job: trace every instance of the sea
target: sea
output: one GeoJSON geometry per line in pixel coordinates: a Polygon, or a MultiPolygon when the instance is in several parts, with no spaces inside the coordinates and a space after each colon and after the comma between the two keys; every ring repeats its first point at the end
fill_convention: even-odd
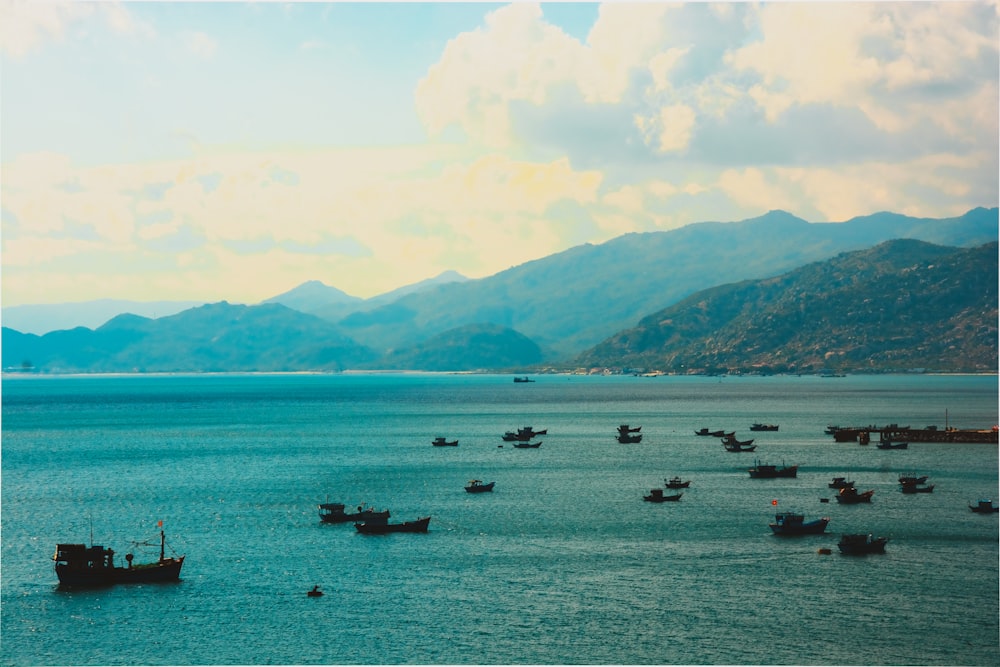
{"type": "Polygon", "coordinates": [[[968,507],[982,497],[999,501],[997,445],[913,443],[905,451],[834,442],[826,426],[899,425],[992,429],[998,422],[998,377],[942,375],[664,377],[537,375],[531,383],[514,383],[509,375],[444,374],[213,375],[5,377],[2,384],[2,551],[0,555],[0,655],[3,665],[330,665],[358,664],[1000,665],[998,514],[974,514],[968,507]],[[180,582],[69,590],[59,587],[51,560],[57,543],[98,543],[142,562],[157,558],[161,521],[169,554],[186,555],[180,582]],[[316,506],[327,501],[389,509],[394,522],[432,516],[427,534],[361,535],[352,524],[321,524],[316,506]],[[826,534],[793,538],[773,536],[768,525],[781,510],[831,518],[826,534]],[[890,538],[884,555],[842,556],[836,546],[842,533],[869,533],[890,538]],[[875,494],[870,505],[839,505],[827,483],[842,475],[875,494]],[[679,502],[645,503],[642,497],[674,475],[692,481],[679,502]],[[758,445],[753,453],[728,453],[717,438],[695,436],[700,427],[730,431],[758,445]],[[748,469],[756,462],[801,466],[797,478],[750,479],[748,469]],[[529,425],[547,432],[536,449],[513,448],[501,434],[529,425]],[[903,495],[896,479],[903,473],[927,474],[934,493],[903,495]],[[620,423],[641,428],[642,442],[620,445],[614,436],[620,423]],[[463,488],[471,478],[496,482],[493,493],[467,494],[463,488]],[[754,421],[779,424],[777,432],[749,432],[754,421]],[[436,435],[459,440],[458,447],[432,447],[436,435]],[[314,585],[326,594],[306,596],[314,585]]]}

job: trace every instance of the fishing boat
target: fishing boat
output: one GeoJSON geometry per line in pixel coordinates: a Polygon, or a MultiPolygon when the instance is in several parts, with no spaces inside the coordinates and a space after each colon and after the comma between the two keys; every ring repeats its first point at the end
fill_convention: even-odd
{"type": "Polygon", "coordinates": [[[853,485],[841,488],[836,498],[839,504],[849,504],[870,503],[875,490],[870,490],[859,493],[853,485]]]}
{"type": "Polygon", "coordinates": [[[641,442],[642,438],[643,437],[641,433],[619,433],[616,438],[618,442],[624,444],[637,443],[641,442]]]}
{"type": "Polygon", "coordinates": [[[744,440],[743,441],[736,439],[734,432],[733,434],[728,434],[722,438],[722,443],[725,444],[740,445],[738,446],[745,447],[751,445],[754,441],[754,439],[744,440]]]}
{"type": "Polygon", "coordinates": [[[924,484],[928,479],[928,475],[918,476],[914,475],[916,474],[905,474],[898,477],[898,482],[903,485],[910,484],[924,484]]]}
{"type": "Polygon", "coordinates": [[[680,477],[676,476],[669,479],[670,480],[665,480],[666,484],[666,488],[671,489],[684,488],[688,488],[691,482],[690,480],[682,481],[680,477]]]}
{"type": "Polygon", "coordinates": [[[775,424],[755,423],[750,426],[750,431],[779,431],[779,426],[775,424]]]}
{"type": "Polygon", "coordinates": [[[885,553],[885,549],[888,538],[882,537],[875,538],[872,534],[844,534],[838,544],[838,548],[842,554],[849,555],[860,555],[880,553],[885,553]]]}
{"type": "Polygon", "coordinates": [[[775,522],[768,524],[775,535],[788,536],[811,534],[819,534],[824,532],[830,520],[829,516],[810,521],[805,521],[803,514],[791,512],[783,512],[775,515],[775,522]]]}
{"type": "Polygon", "coordinates": [[[829,488],[836,489],[840,489],[854,486],[854,481],[848,480],[844,477],[838,477],[833,477],[832,481],[828,485],[829,488]]]}
{"type": "Polygon", "coordinates": [[[413,521],[408,521],[400,523],[376,522],[371,522],[355,523],[355,527],[358,532],[364,534],[384,534],[401,532],[412,533],[423,533],[427,532],[429,523],[431,517],[427,516],[413,521]]]}
{"type": "Polygon", "coordinates": [[[979,499],[976,505],[969,505],[970,510],[975,513],[986,514],[1000,512],[1000,507],[994,506],[990,499],[979,499]]]}
{"type": "MultiPolygon", "coordinates": [[[[158,561],[142,564],[134,563],[133,553],[125,554],[126,566],[122,567],[114,565],[114,550],[101,546],[93,545],[89,547],[83,544],[58,544],[54,556],[55,570],[61,585],[81,587],[90,586],[104,586],[125,583],[147,583],[177,581],[186,556],[165,557],[165,533],[160,530],[160,555],[158,561]]],[[[152,545],[149,541],[133,543],[137,545],[152,545]]]]}
{"type": "Polygon", "coordinates": [[[696,431],[695,430],[695,435],[702,436],[722,437],[726,434],[724,430],[710,430],[707,428],[702,428],[696,431]]]}
{"type": "Polygon", "coordinates": [[[432,441],[432,445],[437,447],[448,446],[458,446],[458,440],[448,441],[444,436],[438,436],[432,441]]]}
{"type": "Polygon", "coordinates": [[[470,493],[475,493],[490,492],[494,489],[495,482],[485,483],[481,480],[474,479],[469,481],[468,485],[465,486],[465,490],[470,493]]]}
{"type": "Polygon", "coordinates": [[[908,442],[900,442],[894,443],[890,441],[881,441],[875,446],[879,449],[890,449],[894,450],[898,449],[903,450],[908,449],[908,442]]]}
{"type": "Polygon", "coordinates": [[[389,510],[383,510],[379,511],[369,507],[365,508],[364,504],[358,506],[356,512],[349,513],[345,511],[345,505],[342,503],[323,503],[318,506],[320,519],[325,523],[343,523],[353,521],[360,521],[387,520],[390,516],[389,510]]]}
{"type": "Polygon", "coordinates": [[[919,483],[908,482],[901,484],[900,488],[903,494],[932,493],[935,487],[933,484],[926,485],[919,483]]]}
{"type": "Polygon", "coordinates": [[[766,464],[762,464],[756,460],[754,467],[747,469],[751,478],[792,478],[797,477],[798,465],[778,467],[774,465],[766,464]]]}
{"type": "Polygon", "coordinates": [[[514,383],[530,383],[535,381],[526,376],[522,377],[518,376],[515,376],[513,380],[514,383]]]}
{"type": "Polygon", "coordinates": [[[547,429],[536,431],[530,426],[526,426],[515,431],[517,432],[508,431],[502,436],[502,440],[510,442],[523,441],[531,440],[533,437],[547,434],[547,429]]]}
{"type": "Polygon", "coordinates": [[[683,494],[684,493],[679,493],[671,495],[664,495],[663,489],[655,488],[650,490],[650,494],[642,497],[645,501],[657,503],[666,502],[675,502],[680,500],[683,494]]]}
{"type": "Polygon", "coordinates": [[[522,441],[513,443],[514,448],[539,448],[543,442],[541,441],[534,443],[522,441]]]}
{"type": "Polygon", "coordinates": [[[631,427],[627,424],[621,424],[618,428],[618,433],[636,433],[641,431],[642,426],[636,427],[631,427]]]}

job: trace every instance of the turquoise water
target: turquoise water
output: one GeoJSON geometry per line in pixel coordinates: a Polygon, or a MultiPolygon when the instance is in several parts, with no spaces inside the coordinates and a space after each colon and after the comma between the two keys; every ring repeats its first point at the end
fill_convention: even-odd
{"type": "Polygon", "coordinates": [[[974,515],[966,506],[980,497],[998,497],[998,448],[994,445],[913,443],[905,452],[833,443],[824,426],[881,423],[989,428],[998,422],[997,377],[944,376],[677,378],[540,376],[534,384],[513,384],[509,376],[423,375],[213,376],[12,378],[2,387],[2,660],[4,665],[409,664],[1000,664],[998,517],[974,515]],[[94,541],[125,553],[133,540],[155,536],[161,519],[173,550],[188,555],[180,583],[82,591],[59,590],[50,559],[56,543],[94,541]],[[397,521],[432,515],[426,535],[361,536],[349,525],[321,525],[315,505],[327,501],[388,507],[397,521]],[[778,539],[766,527],[777,508],[832,518],[827,535],[778,539]],[[872,532],[891,537],[886,555],[852,558],[836,554],[840,532],[872,532]],[[833,475],[847,475],[875,493],[872,505],[821,504],[833,475]],[[755,454],[726,453],[717,440],[693,435],[701,427],[730,429],[760,445],[755,454]],[[641,496],[674,474],[693,481],[680,503],[651,504],[641,496]],[[796,479],[750,480],[745,470],[755,459],[802,466],[796,479]],[[550,430],[539,450],[501,446],[501,433],[526,425],[550,430]],[[903,471],[930,475],[935,493],[903,496],[895,481],[903,471]],[[624,446],[613,439],[619,423],[642,425],[643,442],[624,446]],[[468,495],[462,488],[471,477],[497,482],[494,493],[468,495]],[[437,434],[460,439],[459,447],[435,448],[429,443],[437,434]],[[754,421],[780,423],[780,432],[749,433],[754,421]],[[327,592],[321,599],[304,594],[317,583],[327,592]]]}

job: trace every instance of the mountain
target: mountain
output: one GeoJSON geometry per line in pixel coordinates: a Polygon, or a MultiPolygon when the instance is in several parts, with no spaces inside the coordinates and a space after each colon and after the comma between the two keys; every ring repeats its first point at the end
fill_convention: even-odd
{"type": "Polygon", "coordinates": [[[3,368],[8,369],[36,369],[48,372],[174,372],[339,370],[356,367],[373,359],[375,354],[342,334],[335,326],[320,318],[293,310],[279,304],[267,304],[256,306],[234,305],[222,302],[190,309],[178,314],[153,320],[132,315],[120,315],[95,330],[83,328],[53,332],[40,336],[18,332],[4,326],[2,342],[3,368]]]}
{"type": "Polygon", "coordinates": [[[637,326],[618,333],[575,359],[575,365],[625,367],[678,372],[761,369],[808,372],[824,369],[857,371],[926,369],[956,371],[996,372],[998,361],[998,246],[996,242],[964,250],[909,240],[895,240],[861,251],[841,254],[830,260],[814,263],[776,277],[729,284],[702,291],[642,319],[637,326]]]}
{"type": "Polygon", "coordinates": [[[443,332],[423,342],[398,351],[393,351],[370,366],[379,369],[417,369],[431,371],[462,371],[518,368],[538,364],[543,358],[542,352],[538,345],[518,332],[496,325],[470,325],[443,332]]]}
{"type": "Polygon", "coordinates": [[[103,324],[115,316],[126,313],[149,317],[159,317],[171,315],[205,303],[200,301],[162,301],[146,302],[112,299],[102,299],[82,302],[54,304],[36,304],[2,307],[2,322],[4,326],[26,333],[43,334],[47,332],[82,327],[93,329],[103,324]]]}
{"type": "Polygon", "coordinates": [[[263,304],[278,303],[299,311],[308,313],[325,306],[332,304],[354,306],[363,303],[363,299],[349,295],[334,287],[328,286],[318,280],[312,280],[304,283],[286,292],[262,301],[263,304]]]}
{"type": "Polygon", "coordinates": [[[585,245],[514,267],[487,278],[435,286],[378,307],[356,311],[336,320],[346,333],[376,349],[397,349],[464,325],[488,322],[519,331],[559,357],[573,356],[638,321],[642,316],[666,307],[695,292],[716,285],[776,275],[814,261],[830,258],[841,252],[859,250],[894,238],[912,238],[950,246],[978,245],[998,239],[998,210],[979,208],[957,218],[935,220],[884,213],[852,219],[843,223],[811,223],[779,210],[757,218],[733,223],[704,222],[665,232],[628,234],[599,245],[585,245]]]}

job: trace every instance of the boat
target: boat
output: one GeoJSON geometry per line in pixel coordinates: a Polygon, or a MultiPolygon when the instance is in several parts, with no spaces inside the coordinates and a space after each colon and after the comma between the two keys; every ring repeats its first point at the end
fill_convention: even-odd
{"type": "Polygon", "coordinates": [[[850,487],[854,487],[854,482],[846,479],[845,477],[833,477],[832,481],[828,485],[829,488],[838,489],[846,488],[850,487]]]}
{"type": "Polygon", "coordinates": [[[618,433],[636,433],[640,431],[642,427],[631,427],[627,424],[621,424],[618,428],[618,433]]]}
{"type": "Polygon", "coordinates": [[[757,445],[748,444],[744,444],[737,442],[729,442],[723,441],[723,446],[727,451],[734,452],[750,452],[755,451],[757,445]]]}
{"type": "Polygon", "coordinates": [[[894,443],[890,441],[881,441],[875,446],[879,449],[908,449],[908,442],[902,442],[894,443]]]}
{"type": "Polygon", "coordinates": [[[829,516],[806,522],[802,514],[791,512],[783,512],[775,515],[775,522],[768,524],[774,534],[783,536],[813,534],[819,534],[824,532],[830,520],[829,516]]]}
{"type": "Polygon", "coordinates": [[[465,490],[470,493],[475,493],[490,492],[493,490],[495,482],[485,483],[481,480],[470,480],[467,486],[465,486],[465,490]]]}
{"type": "Polygon", "coordinates": [[[888,538],[882,537],[875,538],[872,534],[844,534],[838,544],[838,548],[842,554],[849,555],[861,555],[877,553],[885,553],[885,548],[888,538]]]}
{"type": "Polygon", "coordinates": [[[513,380],[514,383],[530,383],[535,381],[526,376],[522,377],[518,377],[516,376],[513,380]]]}
{"type": "Polygon", "coordinates": [[[669,479],[670,480],[665,480],[666,484],[666,488],[672,489],[683,488],[688,488],[690,484],[690,480],[686,481],[682,481],[680,477],[675,476],[669,479]]]}
{"type": "Polygon", "coordinates": [[[533,437],[547,434],[547,428],[536,432],[530,425],[517,430],[516,432],[508,431],[502,436],[503,440],[508,442],[525,441],[531,440],[533,437]]]}
{"type": "Polygon", "coordinates": [[[663,502],[675,502],[680,500],[683,494],[684,493],[679,493],[671,495],[664,495],[663,489],[654,488],[650,490],[650,495],[642,496],[645,501],[658,503],[663,502]]]}
{"type": "Polygon", "coordinates": [[[307,597],[322,597],[324,594],[322,590],[318,587],[320,586],[316,585],[311,590],[307,591],[307,597]]]}
{"type": "Polygon", "coordinates": [[[985,514],[1000,512],[1000,507],[994,506],[990,499],[979,499],[976,505],[969,505],[970,510],[976,513],[985,514]]]}
{"type": "Polygon", "coordinates": [[[620,433],[617,437],[618,442],[623,444],[636,443],[641,442],[642,438],[642,434],[636,433],[620,433]]]}
{"type": "Polygon", "coordinates": [[[707,428],[702,428],[699,430],[695,431],[695,435],[702,436],[720,437],[724,437],[726,431],[722,430],[711,430],[711,431],[707,428]]]}
{"type": "Polygon", "coordinates": [[[751,478],[790,478],[797,477],[798,466],[783,466],[780,468],[774,465],[762,464],[758,461],[755,461],[755,466],[747,470],[751,478]]]}
{"type": "Polygon", "coordinates": [[[901,485],[914,484],[924,484],[928,480],[928,476],[924,475],[919,477],[913,474],[904,474],[899,477],[898,481],[901,485]]]}
{"type": "Polygon", "coordinates": [[[901,484],[901,491],[905,494],[928,493],[932,493],[934,489],[934,485],[925,485],[921,483],[912,483],[909,482],[901,484]]]}
{"type": "Polygon", "coordinates": [[[379,511],[372,508],[367,508],[362,504],[357,507],[357,512],[349,513],[345,511],[345,505],[342,503],[324,503],[319,505],[319,515],[322,522],[329,523],[343,523],[353,521],[360,521],[387,520],[390,516],[389,510],[385,510],[379,511]]]}
{"type": "MultiPolygon", "coordinates": [[[[82,587],[89,586],[103,586],[126,583],[147,583],[177,581],[186,556],[165,557],[165,533],[160,530],[160,558],[154,562],[142,564],[134,563],[133,553],[126,553],[125,558],[127,565],[123,567],[114,565],[114,550],[102,546],[78,544],[57,544],[55,553],[52,558],[55,562],[55,571],[61,585],[82,587]]],[[[151,545],[148,541],[134,543],[138,545],[151,545]]]]}
{"type": "Polygon", "coordinates": [[[721,442],[725,445],[736,445],[742,447],[746,447],[751,446],[755,439],[751,439],[743,441],[737,440],[734,435],[730,435],[723,438],[721,442]]]}
{"type": "Polygon", "coordinates": [[[841,427],[837,425],[828,425],[824,431],[825,434],[830,435],[835,435],[836,433],[841,427]]]}
{"type": "Polygon", "coordinates": [[[355,527],[358,532],[364,534],[384,534],[400,532],[415,533],[423,533],[427,532],[429,523],[431,517],[427,516],[413,521],[408,521],[400,523],[376,522],[367,522],[355,523],[355,527]]]}
{"type": "Polygon", "coordinates": [[[750,431],[779,431],[779,426],[775,424],[755,423],[750,426],[750,431]]]}
{"type": "Polygon", "coordinates": [[[432,445],[437,447],[446,446],[458,446],[458,440],[451,441],[447,441],[445,437],[439,436],[432,441],[432,445]]]}
{"type": "Polygon", "coordinates": [[[875,490],[870,490],[859,493],[853,485],[852,486],[840,488],[837,498],[838,503],[845,504],[849,504],[870,503],[875,490]]]}
{"type": "Polygon", "coordinates": [[[524,441],[514,442],[513,446],[516,448],[539,448],[542,443],[541,441],[534,443],[526,442],[524,441]]]}

